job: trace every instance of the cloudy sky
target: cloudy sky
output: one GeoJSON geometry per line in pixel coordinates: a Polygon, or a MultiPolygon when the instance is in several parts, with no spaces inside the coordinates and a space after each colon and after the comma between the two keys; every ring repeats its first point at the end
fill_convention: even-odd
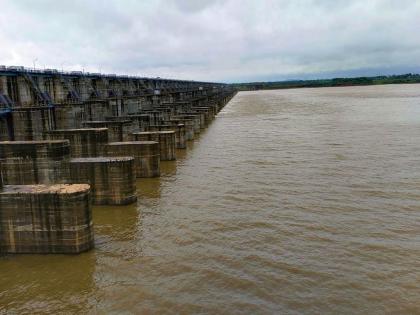
{"type": "Polygon", "coordinates": [[[211,81],[235,82],[290,79],[420,72],[420,0],[257,0],[101,0],[0,0],[0,64],[33,66],[34,61],[37,68],[51,68],[97,72],[211,81]]]}

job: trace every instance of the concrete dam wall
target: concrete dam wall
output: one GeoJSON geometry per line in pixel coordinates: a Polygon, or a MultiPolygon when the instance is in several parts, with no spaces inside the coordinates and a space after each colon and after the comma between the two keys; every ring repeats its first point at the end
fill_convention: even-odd
{"type": "Polygon", "coordinates": [[[177,150],[186,149],[188,141],[193,141],[196,135],[209,125],[219,112],[237,92],[228,84],[178,80],[157,79],[75,72],[65,73],[51,69],[43,71],[25,69],[21,67],[2,67],[0,71],[0,254],[21,253],[78,253],[94,248],[94,241],[92,215],[92,205],[120,205],[133,203],[137,201],[136,179],[160,176],[161,161],[175,161],[177,150]]]}

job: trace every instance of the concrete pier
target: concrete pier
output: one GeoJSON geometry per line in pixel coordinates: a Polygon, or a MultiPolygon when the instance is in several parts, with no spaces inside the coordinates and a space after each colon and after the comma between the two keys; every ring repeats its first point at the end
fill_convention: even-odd
{"type": "Polygon", "coordinates": [[[41,185],[6,185],[0,192],[0,254],[11,253],[59,253],[74,254],[89,250],[94,246],[93,226],[89,193],[89,185],[84,184],[76,185],[67,185],[60,184],[51,186],[41,185]]]}
{"type": "Polygon", "coordinates": [[[92,199],[92,203],[98,205],[123,205],[132,203],[137,200],[136,191],[135,178],[134,157],[97,157],[95,158],[75,158],[70,160],[71,179],[73,183],[87,183],[91,185],[92,199]]]}
{"type": "Polygon", "coordinates": [[[186,139],[186,129],[184,124],[174,124],[175,129],[176,141],[176,148],[179,149],[185,149],[187,148],[186,139]]]}
{"type": "Polygon", "coordinates": [[[3,174],[3,179],[5,184],[14,185],[43,184],[49,184],[64,183],[68,182],[69,176],[70,145],[68,140],[43,140],[39,141],[10,141],[0,142],[0,161],[2,162],[3,174]]]}
{"type": "Polygon", "coordinates": [[[201,114],[202,112],[204,115],[204,122],[207,127],[212,120],[213,120],[215,115],[214,116],[213,111],[211,107],[194,107],[193,110],[201,114]]]}
{"type": "Polygon", "coordinates": [[[131,120],[133,121],[135,125],[134,128],[139,130],[133,130],[133,132],[144,131],[146,131],[149,125],[150,127],[152,118],[147,114],[131,114],[133,115],[124,116],[127,120],[131,120]]]}
{"type": "Polygon", "coordinates": [[[182,113],[182,116],[185,117],[193,117],[199,121],[200,130],[205,129],[205,128],[207,125],[206,117],[204,112],[190,111],[192,112],[186,112],[182,113]]]}
{"type": "Polygon", "coordinates": [[[55,128],[53,129],[77,129],[82,128],[82,122],[87,120],[86,105],[82,103],[75,103],[73,104],[61,104],[54,108],[55,128]]]}
{"type": "Polygon", "coordinates": [[[45,134],[48,139],[66,139],[70,141],[70,151],[71,157],[95,157],[103,155],[104,151],[104,147],[108,142],[108,128],[83,128],[81,129],[66,129],[50,131],[45,134]]]}
{"type": "Polygon", "coordinates": [[[137,132],[142,131],[141,126],[141,119],[139,116],[141,115],[136,115],[130,116],[124,115],[126,116],[110,116],[105,118],[107,122],[108,121],[129,121],[131,125],[130,128],[130,132],[137,132]]]}
{"type": "Polygon", "coordinates": [[[2,167],[1,160],[0,163],[0,191],[2,190],[4,185],[3,180],[2,167]]]}
{"type": "Polygon", "coordinates": [[[181,113],[183,114],[179,114],[173,117],[175,119],[184,119],[193,121],[193,126],[194,134],[197,135],[201,132],[201,115],[197,114],[189,114],[181,113]]]}
{"type": "Polygon", "coordinates": [[[185,139],[186,141],[190,141],[194,140],[194,133],[195,135],[194,128],[194,121],[195,120],[191,119],[172,118],[168,121],[165,121],[164,124],[168,124],[175,125],[183,124],[185,128],[185,139]]]}
{"type": "Polygon", "coordinates": [[[5,136],[0,140],[14,140],[18,141],[27,140],[44,140],[44,133],[55,128],[54,117],[53,111],[51,108],[41,107],[31,107],[29,108],[21,108],[14,110],[11,114],[11,118],[10,122],[13,126],[13,133],[9,135],[5,136]]]}
{"type": "Polygon", "coordinates": [[[176,147],[178,149],[186,149],[186,132],[185,125],[183,124],[178,124],[170,123],[172,122],[167,120],[165,124],[149,126],[148,131],[175,131],[175,135],[176,147]]]}
{"type": "Polygon", "coordinates": [[[108,128],[108,141],[110,142],[129,141],[129,134],[134,131],[133,128],[134,128],[132,120],[111,120],[109,121],[87,121],[83,122],[83,125],[88,128],[108,128]]]}
{"type": "Polygon", "coordinates": [[[110,75],[76,72],[61,72],[53,69],[39,70],[0,66],[0,142],[0,164],[0,208],[0,253],[77,253],[93,248],[91,204],[125,204],[136,202],[136,177],[152,177],[160,175],[160,161],[176,160],[176,148],[186,148],[186,141],[191,140],[205,128],[236,93],[232,86],[219,83],[110,75]],[[21,186],[7,184],[26,184],[21,186]]]}
{"type": "Polygon", "coordinates": [[[133,141],[156,141],[159,143],[160,151],[160,161],[167,161],[176,160],[176,148],[175,131],[151,131],[149,132],[137,132],[132,134],[133,141]]]}
{"type": "Polygon", "coordinates": [[[168,116],[166,115],[162,112],[154,110],[147,110],[143,111],[148,115],[149,115],[150,119],[150,125],[157,125],[162,121],[166,119],[164,118],[168,116]]]}
{"type": "Polygon", "coordinates": [[[134,161],[135,167],[136,177],[140,178],[159,177],[160,175],[160,150],[159,143],[155,141],[130,141],[128,142],[115,142],[109,143],[106,147],[106,152],[108,156],[129,156],[134,157],[134,161]]]}

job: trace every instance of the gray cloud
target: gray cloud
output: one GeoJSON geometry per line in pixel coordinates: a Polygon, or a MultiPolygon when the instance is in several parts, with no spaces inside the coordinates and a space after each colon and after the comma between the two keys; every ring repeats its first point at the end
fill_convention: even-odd
{"type": "Polygon", "coordinates": [[[194,0],[159,0],[153,1],[117,0],[100,1],[0,0],[1,15],[0,24],[0,64],[32,66],[34,58],[38,67],[59,68],[78,70],[83,68],[88,71],[203,80],[230,81],[277,79],[322,76],[326,73],[370,73],[375,74],[395,69],[418,69],[420,65],[420,41],[417,33],[420,28],[420,1],[384,0],[330,0],[281,1],[233,0],[220,1],[194,0]]]}

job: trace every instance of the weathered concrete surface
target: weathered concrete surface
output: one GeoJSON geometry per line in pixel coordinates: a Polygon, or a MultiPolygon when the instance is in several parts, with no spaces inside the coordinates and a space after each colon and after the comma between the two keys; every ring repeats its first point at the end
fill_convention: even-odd
{"type": "Polygon", "coordinates": [[[150,126],[152,118],[147,114],[137,114],[133,115],[123,116],[126,117],[128,119],[132,120],[136,125],[135,124],[135,128],[138,128],[138,130],[133,130],[133,132],[142,131],[146,131],[148,127],[149,126],[150,126]]]}
{"type": "Polygon", "coordinates": [[[185,125],[183,124],[176,124],[169,121],[168,120],[166,124],[156,125],[149,126],[148,131],[175,131],[176,148],[179,149],[186,149],[186,134],[185,125]]]}
{"type": "Polygon", "coordinates": [[[136,132],[132,134],[133,141],[155,141],[159,142],[160,152],[160,160],[165,161],[176,160],[176,148],[175,131],[153,131],[148,132],[136,132]]]}
{"type": "Polygon", "coordinates": [[[109,100],[88,100],[84,102],[85,104],[85,116],[87,119],[87,121],[101,121],[105,119],[105,117],[111,116],[113,113],[112,105],[109,100]]]}
{"type": "Polygon", "coordinates": [[[13,140],[13,132],[14,134],[13,126],[12,115],[13,114],[9,113],[8,114],[0,115],[0,141],[9,141],[13,140]]]}
{"type": "Polygon", "coordinates": [[[182,117],[186,117],[189,118],[193,117],[194,119],[199,119],[199,126],[201,130],[205,128],[207,126],[205,113],[204,112],[190,111],[192,112],[187,112],[180,114],[182,117]],[[198,115],[198,118],[197,117],[198,115]]]}
{"type": "Polygon", "coordinates": [[[201,132],[201,115],[197,114],[189,114],[181,113],[183,114],[179,114],[173,117],[173,119],[185,119],[192,120],[193,122],[193,126],[195,136],[201,132]]]}
{"type": "Polygon", "coordinates": [[[183,124],[185,127],[185,140],[188,141],[194,140],[194,133],[195,135],[194,128],[194,120],[185,118],[186,119],[176,118],[172,118],[168,121],[165,121],[164,124],[166,124],[166,123],[174,125],[175,123],[176,125],[183,124]]]}
{"type": "Polygon", "coordinates": [[[109,143],[106,147],[106,154],[109,156],[129,156],[134,157],[135,165],[136,177],[142,178],[155,177],[160,176],[160,150],[159,143],[155,141],[132,141],[128,142],[115,142],[109,143]]]}
{"type": "Polygon", "coordinates": [[[176,148],[181,149],[185,149],[187,148],[186,137],[186,128],[184,124],[177,124],[175,125],[176,129],[175,131],[176,139],[176,148]]]}
{"type": "Polygon", "coordinates": [[[108,128],[108,138],[109,142],[128,141],[130,133],[133,132],[133,123],[131,120],[117,121],[113,121],[87,121],[83,122],[83,126],[90,128],[108,128]]]}
{"type": "Polygon", "coordinates": [[[84,128],[80,129],[66,129],[56,130],[50,131],[45,134],[48,139],[68,139],[70,142],[70,151],[71,157],[95,157],[100,156],[104,154],[104,147],[108,142],[108,128],[84,128]]]}
{"type": "Polygon", "coordinates": [[[92,199],[93,204],[102,205],[121,205],[133,203],[137,200],[136,191],[135,178],[134,157],[97,157],[95,158],[75,158],[70,160],[71,179],[73,183],[87,183],[91,185],[92,199]]]}
{"type": "Polygon", "coordinates": [[[0,192],[2,189],[4,184],[3,183],[2,167],[1,160],[0,163],[0,192]]]}
{"type": "Polygon", "coordinates": [[[13,130],[13,139],[9,139],[12,140],[21,141],[28,140],[40,140],[44,139],[44,132],[54,129],[54,121],[53,112],[51,108],[41,107],[32,107],[30,108],[20,108],[16,109],[11,113],[12,117],[13,130]]]}
{"type": "Polygon", "coordinates": [[[86,105],[81,103],[82,104],[62,104],[55,107],[54,111],[56,124],[54,129],[75,129],[82,128],[82,122],[87,120],[86,109],[86,105]]]}
{"type": "MultiPolygon", "coordinates": [[[[192,140],[213,118],[236,93],[231,86],[217,83],[145,78],[87,73],[61,73],[55,70],[41,71],[22,69],[18,67],[1,67],[0,72],[0,140],[69,140],[70,148],[62,149],[61,156],[44,149],[34,148],[30,154],[8,155],[3,161],[5,182],[22,183],[56,183],[65,179],[77,181],[80,185],[54,185],[50,187],[42,185],[16,186],[3,185],[0,173],[0,252],[63,253],[77,253],[93,247],[93,235],[90,205],[90,197],[97,204],[124,204],[136,201],[135,176],[147,177],[158,176],[160,172],[160,160],[175,160],[175,148],[184,148],[187,140],[192,140]],[[88,182],[92,185],[93,196],[90,196],[88,182]],[[80,128],[86,125],[105,128],[80,128]],[[145,140],[145,142],[127,142],[131,140],[145,140]],[[152,129],[157,132],[140,133],[152,129]],[[106,154],[114,157],[100,157],[106,154]],[[69,155],[76,158],[71,161],[69,155]]],[[[19,150],[27,146],[21,144],[19,150]]]]}
{"type": "Polygon", "coordinates": [[[132,132],[137,132],[142,131],[146,128],[145,127],[149,126],[152,118],[147,114],[133,114],[129,115],[119,116],[114,116],[106,117],[107,122],[108,121],[131,121],[132,123],[132,132]]]}
{"type": "Polygon", "coordinates": [[[159,111],[153,110],[146,110],[142,112],[146,113],[149,117],[149,121],[150,125],[156,125],[158,124],[166,118],[163,117],[165,117],[164,113],[159,111]]]}
{"type": "Polygon", "coordinates": [[[68,182],[69,176],[70,145],[68,140],[43,140],[39,141],[10,141],[0,142],[0,161],[2,162],[3,174],[3,179],[5,184],[17,185],[38,184],[49,184],[64,183],[68,182]]]}
{"type": "Polygon", "coordinates": [[[0,192],[0,253],[69,253],[74,254],[89,250],[94,246],[92,215],[89,194],[89,185],[84,184],[78,185],[64,185],[60,184],[51,186],[39,185],[16,185],[5,186],[0,192]]]}
{"type": "Polygon", "coordinates": [[[197,112],[195,113],[202,115],[202,121],[201,119],[202,129],[204,126],[204,128],[208,126],[211,121],[210,117],[210,113],[206,110],[198,109],[194,108],[193,112],[197,112]]]}
{"type": "Polygon", "coordinates": [[[205,125],[208,126],[210,122],[214,119],[214,115],[213,110],[211,107],[200,106],[202,107],[194,107],[193,110],[201,114],[201,113],[205,113],[204,114],[205,125]]]}

